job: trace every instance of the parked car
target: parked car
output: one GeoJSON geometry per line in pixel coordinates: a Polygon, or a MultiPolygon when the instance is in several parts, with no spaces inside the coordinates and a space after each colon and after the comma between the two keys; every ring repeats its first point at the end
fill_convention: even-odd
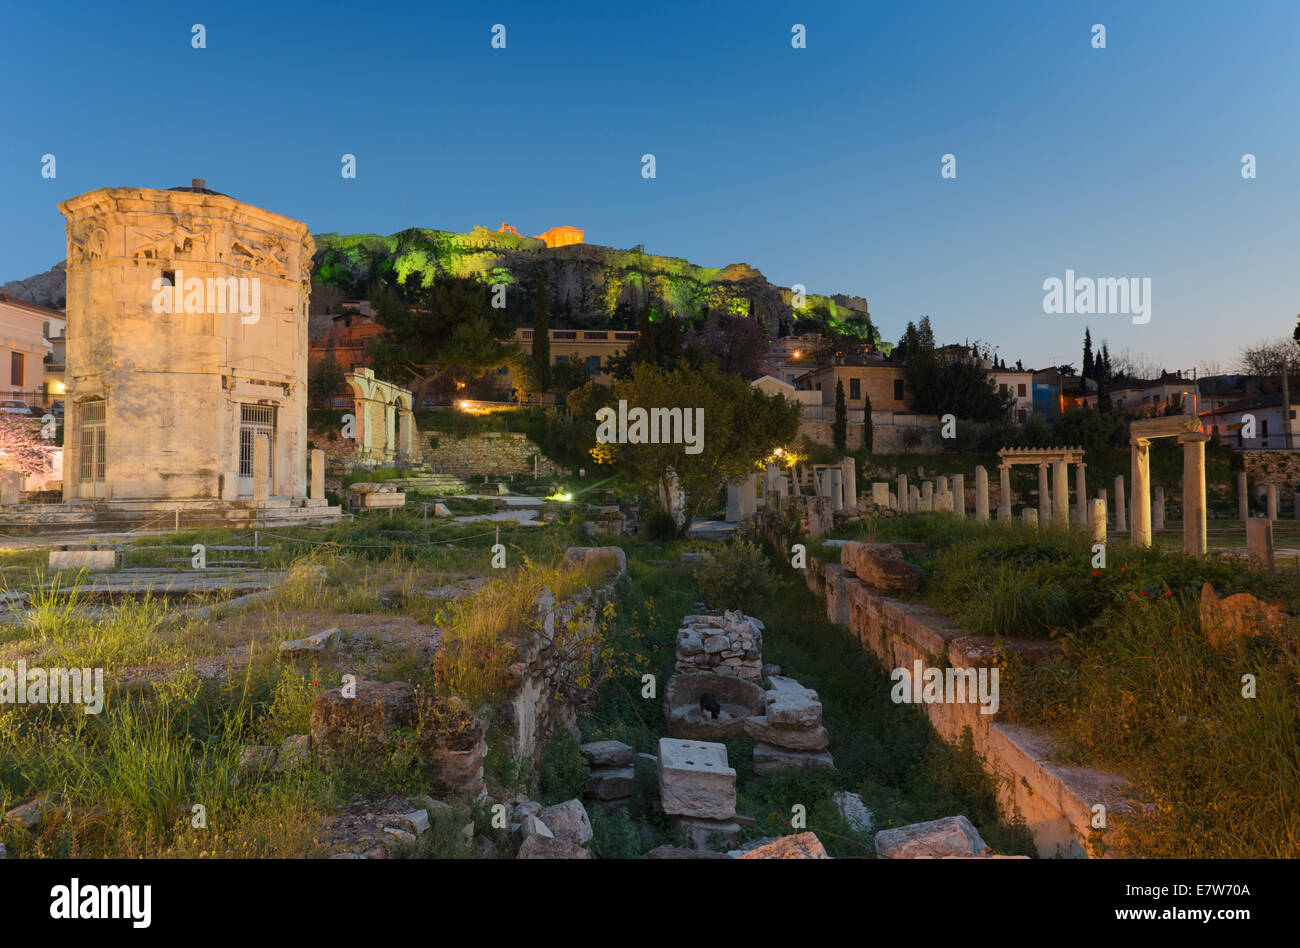
{"type": "Polygon", "coordinates": [[[48,410],[48,413],[54,415],[57,420],[63,420],[64,416],[64,402],[55,400],[57,401],[52,402],[48,410]]]}
{"type": "Polygon", "coordinates": [[[0,412],[5,414],[30,416],[32,412],[29,405],[19,400],[4,400],[0,402],[0,412]]]}

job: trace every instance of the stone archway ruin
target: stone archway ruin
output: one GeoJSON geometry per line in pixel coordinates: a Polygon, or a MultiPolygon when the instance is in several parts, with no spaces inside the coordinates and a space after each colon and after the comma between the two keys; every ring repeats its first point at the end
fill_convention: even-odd
{"type": "Polygon", "coordinates": [[[1004,448],[999,451],[1000,494],[999,519],[1008,521],[1011,517],[1010,490],[1010,474],[1012,466],[1019,464],[1037,464],[1039,469],[1039,522],[1044,525],[1049,522],[1062,526],[1069,526],[1069,498],[1068,465],[1076,464],[1076,492],[1078,500],[1078,524],[1082,530],[1088,526],[1084,450],[1079,446],[1041,448],[1004,448]],[[1052,468],[1052,483],[1049,490],[1048,465],[1052,468]]]}
{"type": "Polygon", "coordinates": [[[359,460],[386,463],[406,463],[415,460],[416,429],[412,408],[412,393],[391,383],[377,379],[370,368],[344,374],[345,380],[353,392],[355,409],[354,435],[359,460]]]}
{"type": "Polygon", "coordinates": [[[1149,458],[1150,441],[1162,437],[1175,437],[1184,448],[1183,485],[1183,519],[1184,553],[1202,557],[1207,551],[1207,528],[1205,462],[1205,445],[1210,439],[1197,416],[1176,416],[1133,421],[1130,430],[1132,484],[1131,493],[1131,535],[1134,546],[1152,546],[1152,530],[1149,458]]]}

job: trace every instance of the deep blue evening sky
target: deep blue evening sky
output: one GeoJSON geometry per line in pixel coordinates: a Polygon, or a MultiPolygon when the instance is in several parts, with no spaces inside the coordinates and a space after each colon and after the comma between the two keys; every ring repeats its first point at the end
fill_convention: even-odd
{"type": "Polygon", "coordinates": [[[679,256],[710,266],[747,261],[777,283],[864,296],[886,338],[897,339],[907,320],[929,313],[941,342],[981,339],[1031,366],[1078,359],[1085,324],[1116,353],[1129,349],[1171,369],[1234,364],[1239,348],[1264,336],[1290,335],[1300,303],[1300,3],[1145,3],[604,3],[256,3],[10,3],[3,14],[7,43],[0,65],[0,282],[31,276],[66,256],[63,223],[55,202],[101,186],[174,186],[202,176],[213,189],[308,222],[313,231],[390,233],[414,225],[457,230],[509,221],[528,235],[559,223],[584,227],[590,242],[679,256]],[[1044,315],[1042,282],[1068,268],[1082,275],[1151,277],[1154,318],[1142,327],[1121,316],[1044,315]],[[340,178],[340,155],[357,155],[358,179],[340,178]],[[1241,155],[1257,155],[1258,179],[1242,180],[1241,155]],[[507,49],[490,48],[492,24],[507,25],[507,49]],[[943,153],[957,156],[957,179],[939,177],[943,153]],[[808,48],[790,48],[794,23],[807,25],[808,48]],[[1092,24],[1107,26],[1107,49],[1091,48],[1092,24]],[[41,178],[41,155],[57,157],[57,179],[41,178]],[[656,155],[657,179],[642,179],[640,157],[656,155]],[[190,48],[194,23],[207,27],[207,49],[190,48]]]}

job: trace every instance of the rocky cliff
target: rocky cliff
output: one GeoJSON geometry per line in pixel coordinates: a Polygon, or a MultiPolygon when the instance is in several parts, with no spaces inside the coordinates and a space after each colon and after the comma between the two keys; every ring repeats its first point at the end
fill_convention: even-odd
{"type": "MultiPolygon", "coordinates": [[[[794,310],[792,289],[771,284],[759,270],[741,262],[720,268],[702,267],[683,259],[589,244],[548,248],[542,240],[477,228],[467,234],[413,228],[390,236],[317,234],[313,278],[321,297],[362,297],[374,276],[390,277],[406,285],[431,285],[441,274],[478,277],[519,287],[530,300],[541,271],[546,272],[548,301],[553,326],[634,329],[646,301],[677,313],[687,324],[701,319],[706,311],[756,316],[770,332],[790,328],[798,318],[815,316],[845,326],[865,329],[868,313],[866,299],[841,295],[827,296],[807,293],[803,309],[794,310]]],[[[46,273],[0,286],[0,293],[48,306],[63,307],[65,294],[64,263],[60,262],[46,273]]]]}

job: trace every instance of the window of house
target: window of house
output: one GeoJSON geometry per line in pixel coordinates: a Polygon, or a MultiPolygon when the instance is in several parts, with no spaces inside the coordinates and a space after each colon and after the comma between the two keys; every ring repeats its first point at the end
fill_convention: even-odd
{"type": "Polygon", "coordinates": [[[24,385],[25,371],[25,354],[20,352],[11,352],[11,386],[21,389],[24,385]]]}
{"type": "Polygon", "coordinates": [[[568,355],[556,355],[554,359],[555,364],[566,363],[570,360],[568,355]]]}
{"type": "Polygon", "coordinates": [[[904,381],[901,379],[894,379],[894,401],[902,401],[904,398],[904,381]]]}
{"type": "Polygon", "coordinates": [[[1260,432],[1262,437],[1266,438],[1269,436],[1268,423],[1268,419],[1260,419],[1260,432]]]}
{"type": "Polygon", "coordinates": [[[856,378],[852,378],[850,381],[850,392],[849,397],[853,400],[859,400],[861,397],[861,388],[860,379],[856,378]]]}
{"type": "Polygon", "coordinates": [[[999,394],[1006,394],[1008,390],[1008,387],[1006,383],[1000,383],[999,388],[999,394]]]}
{"type": "Polygon", "coordinates": [[[1027,393],[1025,383],[1018,384],[1018,397],[1026,397],[1027,393]]]}
{"type": "Polygon", "coordinates": [[[600,373],[601,369],[601,358],[598,354],[586,357],[586,364],[589,374],[594,376],[600,373]]]}

